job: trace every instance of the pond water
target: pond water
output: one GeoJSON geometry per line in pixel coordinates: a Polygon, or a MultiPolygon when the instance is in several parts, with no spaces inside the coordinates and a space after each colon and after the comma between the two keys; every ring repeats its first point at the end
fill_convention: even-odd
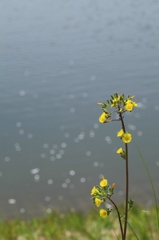
{"type": "MultiPolygon", "coordinates": [[[[92,187],[98,183],[103,174],[111,183],[116,181],[116,190],[114,196],[120,203],[123,199],[125,190],[124,181],[124,163],[115,152],[121,142],[116,137],[116,133],[121,127],[119,121],[107,124],[99,124],[97,120],[102,111],[96,102],[103,102],[115,92],[133,95],[139,106],[130,114],[125,115],[126,125],[142,152],[151,174],[157,195],[159,182],[159,152],[158,143],[159,129],[158,125],[159,109],[159,58],[158,31],[159,23],[158,14],[159,8],[158,1],[132,0],[125,1],[61,0],[52,1],[32,0],[19,1],[15,0],[9,1],[1,0],[1,34],[0,45],[1,49],[0,116],[1,121],[0,130],[0,190],[0,210],[2,218],[37,216],[45,212],[50,213],[52,208],[64,211],[69,208],[73,211],[91,208],[90,191],[92,187]]],[[[153,204],[153,196],[146,172],[133,141],[130,145],[130,196],[137,202],[148,206],[153,204]]]]}

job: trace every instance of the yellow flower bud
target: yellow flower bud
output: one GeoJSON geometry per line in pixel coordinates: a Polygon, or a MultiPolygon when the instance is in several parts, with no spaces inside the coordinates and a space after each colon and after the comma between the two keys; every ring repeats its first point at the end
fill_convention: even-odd
{"type": "Polygon", "coordinates": [[[102,106],[103,104],[104,103],[98,102],[97,103],[97,104],[102,106]]]}
{"type": "Polygon", "coordinates": [[[115,183],[112,184],[112,189],[114,189],[115,185],[115,183]]]}

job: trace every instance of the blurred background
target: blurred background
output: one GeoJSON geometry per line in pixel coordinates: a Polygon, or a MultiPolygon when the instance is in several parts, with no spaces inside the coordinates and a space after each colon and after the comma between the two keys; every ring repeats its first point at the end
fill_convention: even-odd
{"type": "MultiPolygon", "coordinates": [[[[115,153],[122,143],[116,136],[117,131],[121,128],[119,121],[107,124],[98,124],[98,118],[102,112],[97,103],[106,101],[115,92],[134,95],[138,106],[133,112],[125,115],[125,121],[127,128],[132,134],[145,159],[158,195],[159,177],[159,152],[158,143],[159,129],[158,125],[159,115],[159,14],[158,0],[121,0],[100,0],[82,0],[78,1],[70,0],[22,0],[1,0],[0,7],[1,22],[0,27],[1,36],[0,41],[1,54],[0,105],[0,212],[1,218],[38,216],[45,213],[50,213],[54,208],[63,211],[69,210],[73,211],[90,209],[93,205],[90,199],[90,192],[93,186],[98,184],[102,175],[111,182],[116,182],[114,198],[120,202],[123,200],[125,191],[125,168],[124,161],[115,153]]],[[[129,143],[130,151],[130,196],[137,203],[150,207],[153,203],[153,196],[149,181],[134,142],[129,143]]]]}

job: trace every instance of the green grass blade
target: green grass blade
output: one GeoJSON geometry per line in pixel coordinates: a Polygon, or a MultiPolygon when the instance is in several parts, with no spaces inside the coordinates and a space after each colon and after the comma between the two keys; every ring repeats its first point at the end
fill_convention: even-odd
{"type": "Polygon", "coordinates": [[[131,226],[127,220],[127,223],[129,227],[133,233],[137,240],[140,240],[137,235],[134,231],[132,227],[131,226]]]}
{"type": "Polygon", "coordinates": [[[157,199],[156,194],[152,180],[151,176],[150,175],[149,170],[147,166],[144,158],[136,142],[135,141],[134,139],[133,141],[138,151],[143,163],[145,168],[150,182],[154,197],[155,203],[156,213],[157,217],[158,229],[159,227],[159,212],[157,203],[157,199]]]}

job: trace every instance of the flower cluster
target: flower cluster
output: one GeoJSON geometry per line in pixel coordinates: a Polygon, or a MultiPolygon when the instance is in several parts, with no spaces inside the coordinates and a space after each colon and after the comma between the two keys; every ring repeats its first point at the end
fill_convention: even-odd
{"type": "Polygon", "coordinates": [[[132,138],[132,135],[130,133],[126,132],[125,133],[123,129],[122,129],[117,133],[117,137],[120,137],[124,143],[128,143],[131,142],[132,138]]]}
{"type": "MultiPolygon", "coordinates": [[[[98,103],[102,108],[103,113],[101,115],[99,118],[99,122],[103,123],[107,123],[111,121],[121,121],[122,118],[123,120],[122,114],[126,112],[127,111],[131,112],[137,105],[137,103],[133,101],[134,96],[127,95],[129,96],[125,97],[124,94],[120,94],[115,93],[111,98],[109,101],[108,99],[106,103],[98,103]],[[117,119],[112,119],[112,117],[113,113],[118,113],[116,114],[120,117],[117,119]],[[108,111],[108,108],[113,109],[111,108],[115,108],[115,110],[113,111],[108,111]]],[[[123,127],[119,132],[118,130],[117,137],[118,137],[126,144],[130,143],[132,139],[132,135],[128,132],[126,132],[125,127],[121,126],[123,127]]],[[[120,154],[123,159],[126,159],[126,151],[121,148],[120,147],[117,151],[117,154],[120,154]]]]}
{"type": "MultiPolygon", "coordinates": [[[[112,98],[105,103],[102,103],[98,102],[98,103],[102,108],[103,113],[101,115],[99,118],[99,122],[103,123],[107,123],[111,121],[112,121],[112,112],[108,111],[108,108],[113,108],[117,109],[113,112],[122,113],[121,114],[127,111],[131,112],[137,105],[137,103],[132,100],[135,97],[133,96],[129,96],[129,94],[126,98],[123,93],[119,95],[119,94],[116,93],[112,96],[110,97],[112,98]]],[[[119,119],[120,121],[120,118],[119,119]]]]}
{"type": "MultiPolygon", "coordinates": [[[[98,207],[100,207],[101,203],[106,202],[106,199],[109,199],[112,195],[114,190],[115,184],[113,183],[111,187],[109,186],[108,181],[108,180],[103,177],[98,186],[94,186],[91,191],[91,193],[93,200],[94,204],[98,207]]],[[[110,208],[105,209],[107,210],[103,209],[100,209],[99,213],[102,218],[106,218],[110,213],[112,209],[110,208]]]]}

